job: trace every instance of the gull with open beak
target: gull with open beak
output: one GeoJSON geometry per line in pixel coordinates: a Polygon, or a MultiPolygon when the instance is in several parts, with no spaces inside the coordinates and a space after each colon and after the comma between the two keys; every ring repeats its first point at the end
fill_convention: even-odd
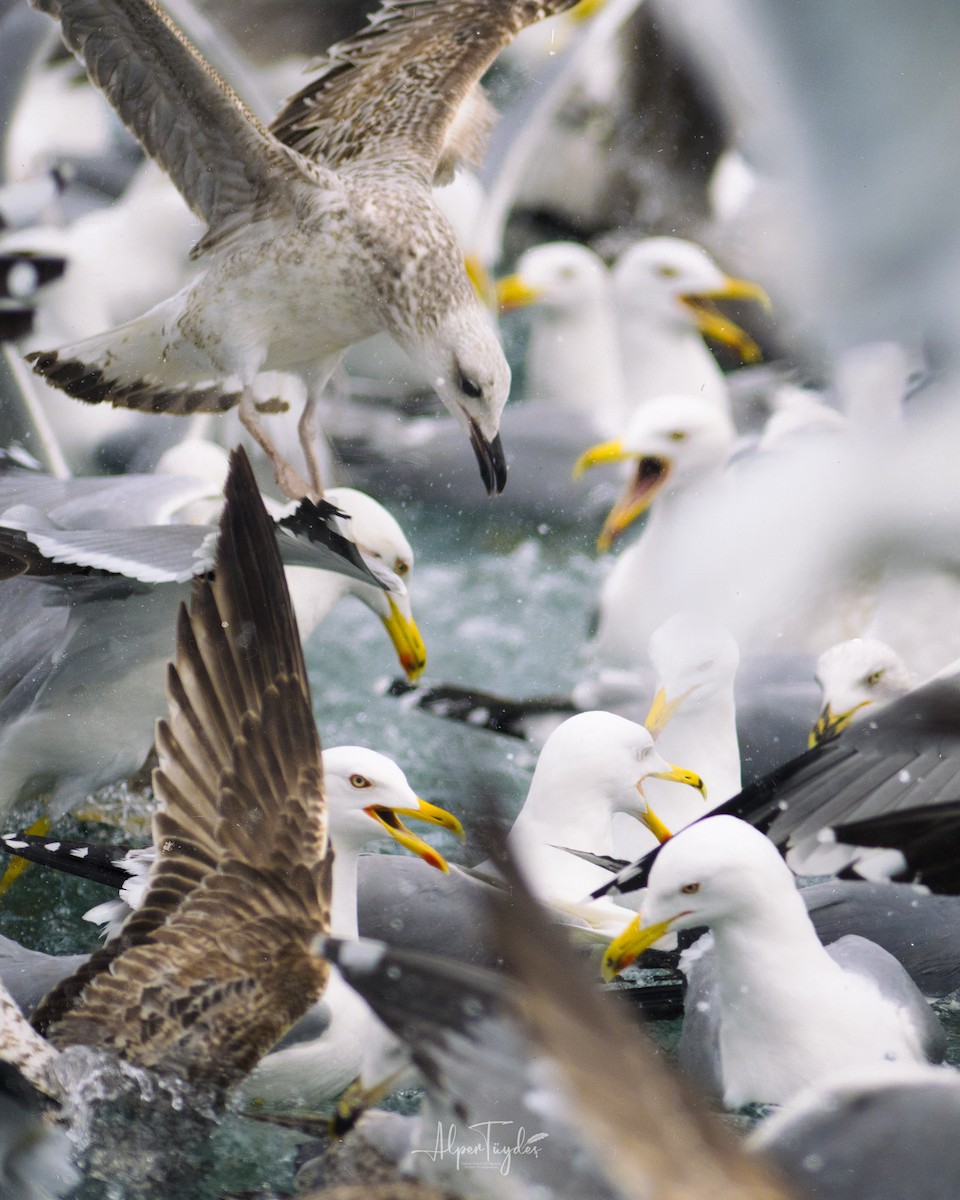
{"type": "Polygon", "coordinates": [[[599,711],[578,714],[559,725],[544,745],[524,804],[507,839],[533,888],[543,901],[568,915],[573,915],[597,933],[622,930],[627,915],[621,905],[605,902],[584,903],[582,899],[610,876],[606,870],[569,853],[568,849],[602,855],[618,855],[611,822],[615,812],[629,813],[662,841],[671,833],[648,804],[643,790],[646,781],[656,778],[683,784],[704,793],[704,783],[697,774],[667,762],[655,749],[652,737],[644,727],[613,714],[599,711]]]}
{"type": "MultiPolygon", "coordinates": [[[[600,465],[629,463],[632,469],[627,485],[607,516],[597,542],[598,550],[604,551],[661,496],[676,497],[722,471],[732,451],[736,435],[731,420],[714,403],[701,397],[669,394],[657,397],[641,405],[635,412],[622,438],[595,445],[581,455],[574,468],[575,476],[600,465]]],[[[671,612],[683,607],[682,602],[675,605],[671,612]]]]}
{"type": "Polygon", "coordinates": [[[766,307],[770,300],[759,285],[726,275],[700,246],[677,238],[659,237],[642,240],[624,251],[614,267],[613,280],[619,323],[621,354],[627,394],[638,404],[662,393],[685,392],[703,396],[729,412],[729,397],[724,376],[704,341],[704,336],[733,350],[744,362],[757,362],[762,354],[753,339],[717,308],[716,301],[755,301],[766,307]]]}

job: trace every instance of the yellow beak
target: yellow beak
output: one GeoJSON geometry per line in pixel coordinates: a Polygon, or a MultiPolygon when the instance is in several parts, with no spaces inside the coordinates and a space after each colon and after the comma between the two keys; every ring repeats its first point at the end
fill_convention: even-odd
{"type": "Polygon", "coordinates": [[[808,748],[812,748],[839,735],[850,723],[855,713],[871,702],[866,699],[844,713],[834,713],[831,707],[828,703],[818,717],[808,737],[808,748]]]}
{"type": "Polygon", "coordinates": [[[681,297],[681,301],[693,316],[699,330],[707,337],[733,349],[744,362],[758,362],[762,357],[762,352],[754,340],[714,305],[713,300],[754,300],[769,311],[771,307],[769,297],[763,288],[749,281],[728,277],[722,286],[710,292],[692,294],[681,297]]]}
{"type": "Polygon", "coordinates": [[[639,814],[638,819],[657,839],[662,844],[668,840],[673,836],[671,832],[647,804],[646,812],[639,814]]]}
{"type": "Polygon", "coordinates": [[[399,818],[404,816],[447,828],[462,840],[465,835],[462,826],[457,818],[445,810],[418,797],[418,807],[405,809],[382,806],[370,806],[363,810],[373,819],[383,826],[394,840],[420,857],[430,865],[444,872],[449,870],[446,860],[431,846],[408,829],[399,818]]]}
{"type": "Polygon", "coordinates": [[[656,738],[662,731],[678,710],[692,689],[688,689],[680,695],[668,702],[665,689],[661,688],[656,694],[643,723],[652,737],[656,738]]]}
{"type": "Polygon", "coordinates": [[[636,916],[623,932],[609,944],[604,955],[601,970],[602,978],[609,983],[622,971],[636,960],[643,952],[668,933],[671,925],[681,914],[646,927],[641,924],[642,916],[636,916]]]}
{"type": "Polygon", "coordinates": [[[496,295],[498,304],[501,311],[508,311],[522,307],[527,307],[538,302],[543,296],[543,290],[532,286],[519,274],[513,274],[501,278],[496,285],[496,295]]]}
{"type": "Polygon", "coordinates": [[[587,20],[604,7],[606,0],[580,0],[569,12],[569,17],[576,22],[582,22],[587,20]]]}
{"type": "Polygon", "coordinates": [[[467,276],[477,296],[486,308],[493,310],[497,304],[497,288],[482,260],[476,254],[466,254],[464,258],[464,264],[467,276]]]}
{"type": "Polygon", "coordinates": [[[573,475],[576,479],[586,470],[599,465],[620,463],[633,460],[637,463],[636,472],[608,515],[596,542],[600,553],[608,550],[616,538],[639,516],[647,510],[669,476],[671,464],[667,459],[654,455],[645,455],[625,450],[621,441],[616,440],[592,446],[580,456],[574,466],[573,475]]]}
{"type": "Polygon", "coordinates": [[[382,620],[396,652],[399,661],[409,679],[414,682],[423,672],[427,659],[426,648],[412,615],[408,616],[401,611],[393,597],[388,595],[389,612],[382,620]]]}
{"type": "Polygon", "coordinates": [[[671,764],[670,771],[651,773],[649,777],[678,782],[693,787],[700,792],[705,801],[707,794],[706,786],[700,776],[693,772],[671,764]]]}
{"type": "Polygon", "coordinates": [[[627,461],[631,458],[630,454],[624,450],[621,440],[615,440],[598,444],[588,449],[579,456],[573,468],[573,479],[579,478],[588,469],[601,465],[620,463],[627,461]]]}

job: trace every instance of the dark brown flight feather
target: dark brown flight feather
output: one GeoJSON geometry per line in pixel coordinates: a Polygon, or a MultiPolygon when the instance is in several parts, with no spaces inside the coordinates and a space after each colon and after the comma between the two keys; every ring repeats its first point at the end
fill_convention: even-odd
{"type": "Polygon", "coordinates": [[[167,1071],[222,1089],[239,1082],[323,991],[329,968],[309,950],[312,938],[329,927],[330,867],[319,738],[313,717],[306,669],[273,531],[243,450],[233,451],[213,580],[196,582],[190,614],[180,608],[175,659],[168,673],[169,719],[158,723],[154,788],[161,805],[153,821],[157,852],[143,906],[130,916],[120,935],[44,999],[33,1020],[59,1047],[78,1043],[109,1048],[134,1065],[167,1071]]]}

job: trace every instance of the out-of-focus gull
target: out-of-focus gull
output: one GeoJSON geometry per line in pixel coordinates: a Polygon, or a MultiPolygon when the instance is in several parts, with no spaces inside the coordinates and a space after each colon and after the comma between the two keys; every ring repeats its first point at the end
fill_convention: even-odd
{"type": "MultiPolygon", "coordinates": [[[[547,402],[556,417],[563,413],[565,419],[578,414],[600,436],[614,436],[628,417],[616,329],[616,318],[610,273],[602,259],[586,247],[569,241],[542,244],[525,252],[516,263],[514,274],[501,278],[496,288],[502,310],[533,306],[525,360],[525,391],[529,401],[547,402]]],[[[582,447],[572,455],[571,467],[582,447]]]]}
{"type": "Polygon", "coordinates": [[[322,490],[314,449],[317,399],[347,345],[385,329],[427,369],[442,400],[469,434],[489,493],[501,492],[507,475],[497,425],[509,388],[509,367],[465,272],[454,234],[434,204],[430,188],[436,177],[449,176],[458,157],[477,158],[489,120],[489,108],[475,84],[502,47],[525,25],[570,6],[573,0],[547,0],[532,6],[509,1],[446,0],[423,9],[388,3],[362,32],[330,50],[313,78],[266,131],[151,0],[131,12],[103,0],[90,13],[88,0],[38,0],[37,6],[60,19],[63,34],[130,129],[175,182],[189,205],[209,225],[194,254],[208,254],[206,268],[187,289],[119,330],[35,358],[35,369],[78,398],[164,412],[221,411],[239,402],[241,419],[272,461],[283,489],[294,498],[322,490]],[[274,448],[258,416],[277,404],[255,400],[254,380],[263,369],[299,372],[310,389],[300,426],[309,479],[305,480],[274,448]]]}
{"type": "Polygon", "coordinates": [[[960,1160],[956,1152],[956,1132],[960,1111],[960,1082],[955,1072],[940,1068],[906,1066],[834,1080],[804,1092],[757,1126],[748,1139],[749,1149],[763,1154],[802,1194],[816,1200],[899,1200],[908,1195],[915,1200],[943,1200],[960,1189],[960,1160]]]}
{"type": "MultiPolygon", "coordinates": [[[[678,613],[656,629],[650,639],[648,650],[659,688],[644,723],[655,738],[658,752],[669,761],[687,764],[703,781],[704,793],[698,797],[651,778],[644,786],[645,797],[673,834],[741,790],[740,754],[737,735],[734,684],[740,656],[734,639],[723,628],[688,613],[678,613]]],[[[642,824],[615,813],[613,825],[615,850],[620,857],[632,859],[655,847],[657,840],[642,824]]]]}
{"type": "Polygon", "coordinates": [[[236,1085],[324,989],[329,967],[310,948],[319,930],[329,929],[330,867],[319,743],[302,652],[272,530],[246,457],[235,452],[227,485],[214,580],[196,584],[190,614],[181,609],[175,659],[169,671],[170,720],[158,724],[159,765],[153,783],[162,807],[153,820],[157,855],[144,903],[121,934],[46,997],[34,1016],[34,1025],[58,1047],[81,1045],[109,1050],[132,1065],[168,1073],[219,1092],[236,1085]]]}
{"type": "MultiPolygon", "coordinates": [[[[62,515],[108,502],[138,488],[128,477],[73,490],[59,481],[27,481],[41,514],[29,504],[30,533],[9,529],[0,538],[9,563],[8,575],[24,571],[37,578],[9,578],[0,589],[0,622],[18,651],[3,662],[5,727],[0,742],[0,796],[6,808],[32,790],[47,796],[51,815],[57,816],[95,789],[137,770],[151,749],[154,721],[162,708],[162,664],[170,653],[175,613],[191,578],[211,569],[215,531],[199,526],[156,526],[143,529],[62,529],[46,526],[43,506],[62,515]],[[71,698],[82,693],[85,702],[77,708],[71,698]],[[73,712],[70,722],[63,719],[64,704],[73,712]]],[[[277,524],[279,544],[290,573],[290,585],[303,636],[308,636],[343,596],[355,595],[378,615],[407,670],[417,676],[426,656],[400,572],[409,580],[413,559],[409,544],[393,518],[371,498],[346,490],[333,494],[354,517],[342,527],[355,525],[363,550],[341,532],[337,510],[305,500],[277,524]]]]}
{"type": "Polygon", "coordinates": [[[900,697],[910,690],[913,680],[905,662],[891,647],[876,639],[858,638],[834,645],[819,656],[816,666],[816,677],[822,692],[822,708],[810,737],[810,746],[837,735],[853,721],[859,721],[875,712],[876,708],[900,697]]]}
{"type": "Polygon", "coordinates": [[[751,299],[766,302],[766,294],[757,285],[727,276],[700,246],[677,238],[659,237],[637,242],[620,256],[613,271],[626,395],[637,405],[660,395],[684,393],[703,397],[729,415],[729,396],[722,372],[703,340],[705,335],[732,348],[747,362],[760,358],[759,348],[732,320],[722,315],[713,302],[718,299],[751,299]]]}
{"type": "Polygon", "coordinates": [[[769,839],[746,823],[729,817],[710,817],[680,832],[664,845],[651,871],[641,913],[605,953],[604,972],[608,979],[668,932],[708,926],[714,935],[712,950],[695,947],[680,1050],[681,1060],[708,1090],[734,1108],[753,1101],[779,1103],[835,1071],[898,1062],[941,1061],[946,1049],[945,1033],[905,971],[888,953],[864,939],[848,936],[826,950],[819,942],[791,873],[769,839]]]}

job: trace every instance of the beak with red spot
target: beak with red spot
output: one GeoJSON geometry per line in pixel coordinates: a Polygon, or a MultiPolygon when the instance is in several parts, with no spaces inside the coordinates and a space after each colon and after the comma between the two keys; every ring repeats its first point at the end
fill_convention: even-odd
{"type": "Polygon", "coordinates": [[[597,444],[583,453],[574,466],[574,478],[580,477],[585,470],[601,465],[635,461],[636,466],[631,479],[607,516],[597,541],[597,548],[601,552],[608,550],[616,539],[643,513],[647,510],[668,479],[672,464],[668,458],[652,455],[638,455],[625,449],[620,440],[597,444]]]}
{"type": "Polygon", "coordinates": [[[674,922],[687,915],[687,911],[676,914],[671,918],[646,926],[642,925],[642,913],[634,918],[622,933],[610,943],[604,954],[601,970],[602,978],[608,983],[635,961],[645,950],[652,946],[669,932],[674,922]]]}
{"type": "Polygon", "coordinates": [[[448,829],[463,841],[465,835],[460,821],[449,812],[418,797],[418,808],[398,808],[374,805],[365,808],[364,812],[380,824],[395,841],[421,858],[429,865],[444,872],[449,870],[447,862],[439,852],[407,828],[400,817],[418,820],[448,829]]]}
{"type": "Polygon", "coordinates": [[[758,285],[749,281],[726,277],[722,285],[712,290],[679,296],[680,302],[692,317],[697,327],[704,336],[734,350],[745,363],[758,362],[762,357],[762,352],[756,342],[734,322],[716,307],[715,300],[752,300],[769,310],[771,306],[767,293],[758,285]]]}
{"type": "Polygon", "coordinates": [[[406,595],[384,593],[388,611],[381,618],[402,667],[410,681],[416,681],[424,670],[427,659],[426,648],[415,621],[406,595]]]}

